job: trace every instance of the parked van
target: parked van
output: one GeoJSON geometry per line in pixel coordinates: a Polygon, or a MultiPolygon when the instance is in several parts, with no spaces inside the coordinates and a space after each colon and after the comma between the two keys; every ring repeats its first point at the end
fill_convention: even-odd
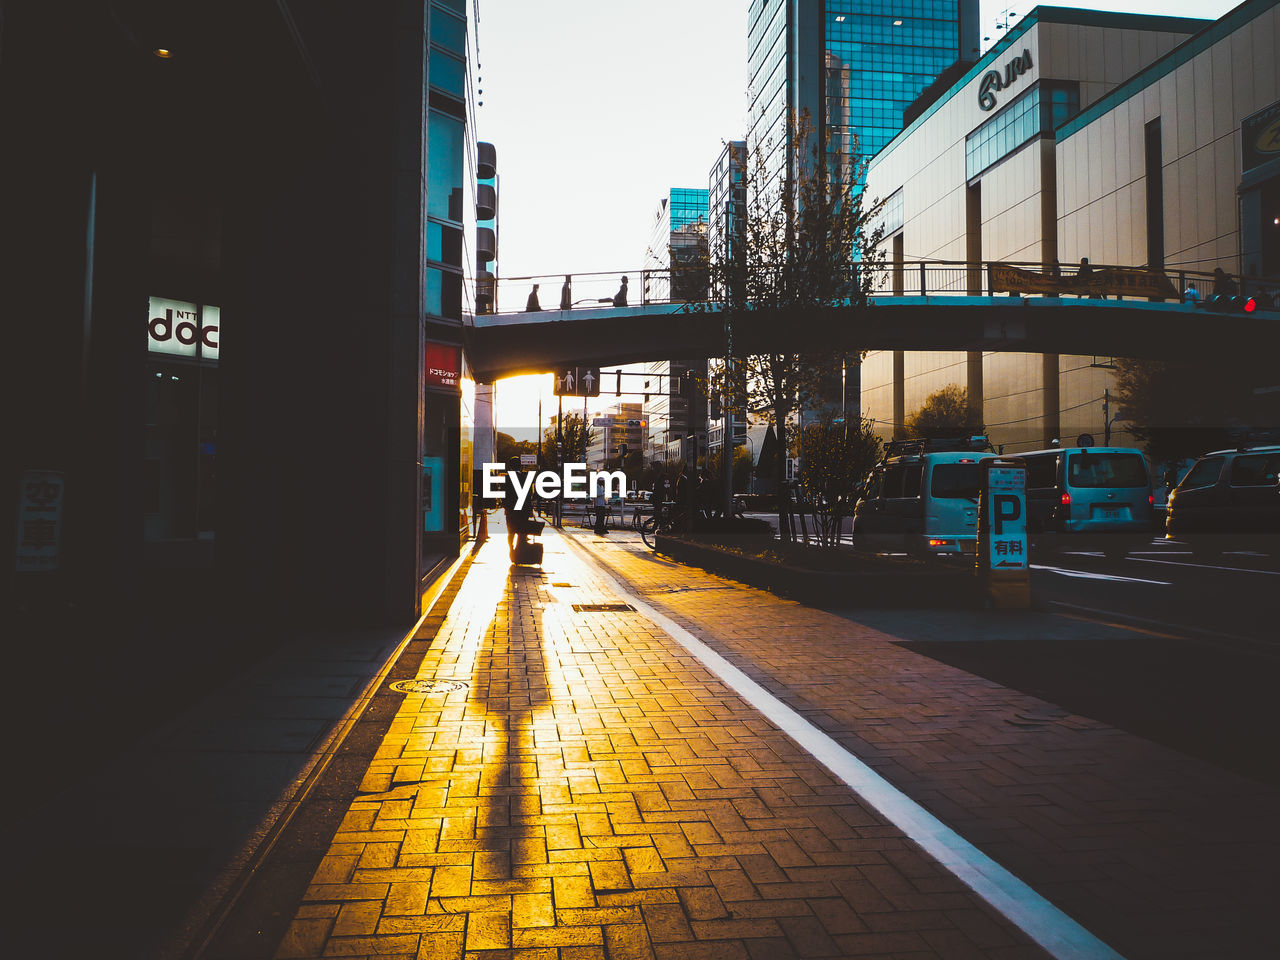
{"type": "Polygon", "coordinates": [[[916,555],[974,554],[976,549],[979,484],[979,462],[995,454],[976,450],[924,452],[889,457],[875,468],[855,506],[853,521],[854,544],[856,548],[879,552],[903,552],[916,555]]]}
{"type": "Polygon", "coordinates": [[[1077,547],[1087,540],[1109,552],[1122,552],[1139,540],[1149,540],[1153,532],[1152,510],[1153,496],[1150,472],[1143,453],[1135,448],[1099,447],[1065,447],[1016,454],[1027,466],[1028,529],[1031,534],[1072,535],[1072,540],[1077,547]]]}
{"type": "Polygon", "coordinates": [[[1189,543],[1194,550],[1232,548],[1255,545],[1255,540],[1267,545],[1267,538],[1280,534],[1280,444],[1213,451],[1202,456],[1185,475],[1170,496],[1166,530],[1166,537],[1189,543]]]}

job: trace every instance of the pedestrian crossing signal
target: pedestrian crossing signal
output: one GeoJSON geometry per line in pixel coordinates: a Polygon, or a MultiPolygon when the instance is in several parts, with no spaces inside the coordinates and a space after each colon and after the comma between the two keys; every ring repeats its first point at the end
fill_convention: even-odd
{"type": "Polygon", "coordinates": [[[600,393],[600,369],[593,367],[568,367],[556,371],[553,393],[557,396],[598,397],[600,393]]]}

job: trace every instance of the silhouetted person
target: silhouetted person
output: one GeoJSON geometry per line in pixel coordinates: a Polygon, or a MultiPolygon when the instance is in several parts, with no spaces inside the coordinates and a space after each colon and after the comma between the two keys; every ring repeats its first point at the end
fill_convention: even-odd
{"type": "Polygon", "coordinates": [[[571,280],[570,275],[566,275],[563,284],[560,297],[560,310],[568,310],[572,308],[571,285],[571,280]]]}
{"type": "Polygon", "coordinates": [[[527,300],[526,307],[526,312],[530,312],[541,311],[538,295],[539,284],[534,284],[527,300]]]}
{"type": "Polygon", "coordinates": [[[596,535],[603,536],[607,534],[606,521],[608,503],[607,501],[605,484],[602,480],[597,482],[594,499],[595,518],[594,531],[596,535]]]}
{"type": "Polygon", "coordinates": [[[613,306],[618,307],[627,306],[628,286],[628,277],[624,275],[621,279],[621,285],[618,292],[613,299],[613,306]]]}
{"type": "Polygon", "coordinates": [[[1214,269],[1213,280],[1212,297],[1229,297],[1238,295],[1238,288],[1235,282],[1230,275],[1226,274],[1220,266],[1214,269]]]}
{"type": "Polygon", "coordinates": [[[691,514],[693,503],[693,484],[688,475],[688,467],[683,465],[677,478],[675,488],[677,509],[687,516],[691,514]]]}
{"type": "MultiPolygon", "coordinates": [[[[518,495],[511,477],[505,478],[505,488],[503,498],[503,506],[509,554],[514,562],[516,546],[526,544],[528,537],[528,525],[532,518],[532,499],[527,499],[522,507],[517,508],[518,495]]],[[[520,470],[520,462],[518,456],[509,460],[507,464],[508,471],[515,472],[520,470]]]]}
{"type": "Polygon", "coordinates": [[[669,496],[669,481],[665,474],[660,474],[655,481],[652,496],[655,512],[660,508],[661,504],[667,500],[669,496]]]}
{"type": "Polygon", "coordinates": [[[705,469],[700,472],[698,495],[700,511],[709,518],[717,513],[717,496],[719,489],[715,474],[709,469],[705,469]]]}
{"type": "MultiPolygon", "coordinates": [[[[1076,278],[1077,282],[1088,283],[1092,280],[1093,274],[1093,269],[1087,257],[1082,257],[1077,271],[1076,278]]],[[[1090,293],[1090,298],[1101,298],[1099,293],[1090,293]]]]}
{"type": "Polygon", "coordinates": [[[1200,295],[1194,281],[1188,283],[1183,293],[1183,301],[1193,305],[1197,305],[1200,299],[1200,295]]]}

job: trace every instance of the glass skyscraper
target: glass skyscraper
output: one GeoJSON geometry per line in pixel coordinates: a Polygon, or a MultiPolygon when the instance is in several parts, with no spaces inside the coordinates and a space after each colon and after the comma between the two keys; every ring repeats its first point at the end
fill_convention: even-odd
{"type": "MultiPolygon", "coordinates": [[[[707,296],[707,272],[706,267],[709,193],[707,189],[674,187],[659,202],[645,256],[644,297],[653,300],[705,300],[707,296]]],[[[678,459],[684,453],[684,439],[691,429],[690,402],[677,394],[676,380],[694,364],[684,361],[661,360],[648,363],[643,370],[646,375],[644,417],[647,421],[646,460],[678,459]]]]}
{"type": "Polygon", "coordinates": [[[708,189],[673,187],[659,203],[645,256],[645,300],[701,300],[706,298],[706,273],[704,264],[707,248],[708,208],[708,189]]]}
{"type": "Polygon", "coordinates": [[[872,157],[902,129],[902,112],[941,73],[957,61],[978,59],[978,0],[751,0],[748,16],[748,48],[751,107],[751,147],[759,153],[770,181],[785,169],[788,117],[808,115],[813,132],[820,133],[833,170],[847,171],[856,156],[872,157]]]}

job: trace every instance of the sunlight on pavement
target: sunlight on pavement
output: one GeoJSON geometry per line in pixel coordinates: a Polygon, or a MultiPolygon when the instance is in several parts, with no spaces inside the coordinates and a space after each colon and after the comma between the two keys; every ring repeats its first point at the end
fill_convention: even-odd
{"type": "Polygon", "coordinates": [[[545,951],[518,956],[594,958],[746,956],[837,955],[898,948],[947,957],[946,945],[973,949],[968,933],[979,929],[1013,958],[1041,955],[943,869],[862,804],[795,745],[636,611],[576,611],[572,605],[618,601],[589,562],[572,552],[560,535],[550,534],[542,567],[510,566],[500,535],[482,548],[418,672],[418,679],[464,681],[465,689],[406,695],[276,954],[280,959],[385,954],[448,959],[483,951],[545,951]],[[947,910],[943,929],[907,934],[884,926],[897,911],[947,910]]]}

